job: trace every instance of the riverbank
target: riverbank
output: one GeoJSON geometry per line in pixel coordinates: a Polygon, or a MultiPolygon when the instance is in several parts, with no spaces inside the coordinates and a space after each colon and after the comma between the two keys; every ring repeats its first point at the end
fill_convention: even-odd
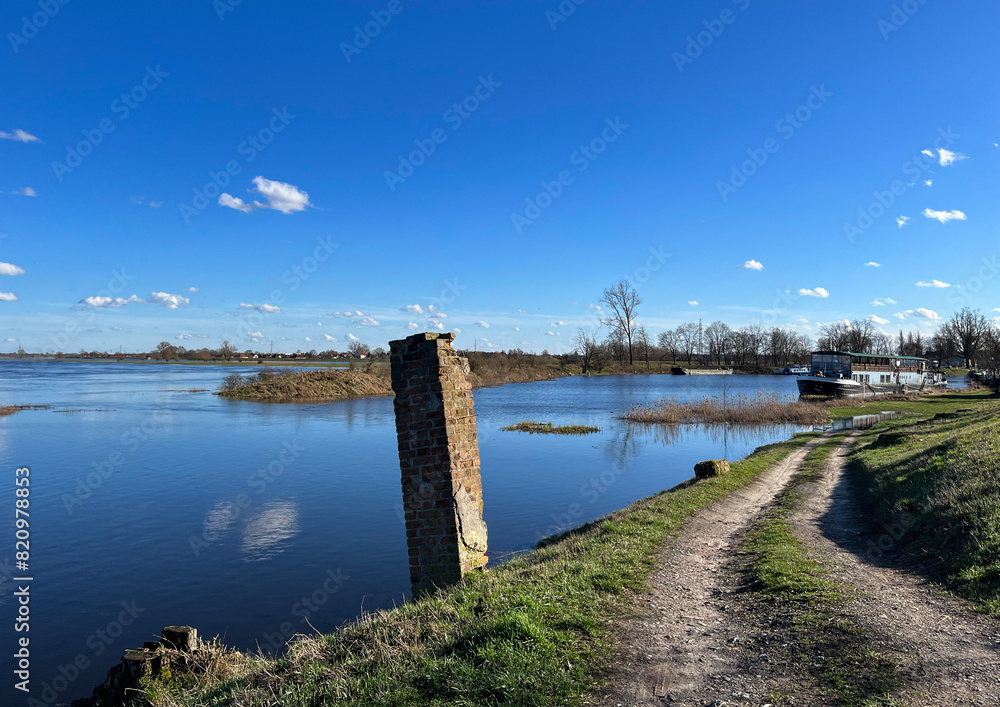
{"type": "MultiPolygon", "coordinates": [[[[471,576],[455,587],[399,607],[369,615],[331,634],[297,639],[286,656],[275,660],[231,654],[243,677],[223,679],[189,676],[151,681],[147,694],[158,707],[276,703],[295,707],[321,703],[426,705],[461,702],[469,704],[578,704],[592,697],[607,677],[632,665],[622,659],[621,619],[646,602],[647,583],[662,552],[674,552],[668,539],[679,534],[697,543],[709,529],[722,527],[715,520],[722,499],[759,497],[754,494],[732,494],[785,461],[821,435],[810,433],[759,450],[733,465],[731,474],[699,482],[689,481],[566,534],[546,540],[532,553],[471,576]],[[714,510],[707,516],[699,511],[712,504],[714,510]]],[[[1000,527],[994,512],[1000,492],[996,482],[999,403],[983,393],[962,392],[896,403],[914,416],[885,423],[851,438],[864,477],[872,476],[871,511],[892,524],[902,513],[914,519],[907,527],[915,549],[937,537],[947,569],[938,570],[988,610],[996,611],[1000,527]],[[906,506],[915,498],[920,506],[916,512],[906,506]]],[[[826,577],[827,568],[790,530],[799,527],[785,516],[801,488],[795,488],[746,542],[743,573],[757,584],[757,594],[782,597],[782,614],[767,616],[766,602],[745,608],[752,620],[772,623],[775,635],[806,642],[818,654],[834,647],[822,645],[823,634],[804,636],[797,619],[841,612],[838,595],[853,595],[849,585],[826,577]]],[[[854,660],[850,652],[865,641],[840,643],[833,672],[819,664],[810,684],[851,695],[850,685],[891,686],[899,684],[892,661],[854,660]]],[[[832,447],[823,444],[801,468],[800,482],[817,480],[832,447]]],[[[835,624],[839,638],[866,637],[867,623],[835,624]]],[[[792,665],[781,673],[792,681],[801,667],[792,665]]],[[[868,402],[843,413],[870,413],[868,402]]]]}
{"type": "Polygon", "coordinates": [[[818,435],[810,433],[756,450],[749,458],[733,463],[729,475],[697,482],[689,481],[573,531],[544,541],[536,551],[468,577],[455,587],[387,611],[370,614],[334,633],[295,640],[284,658],[252,661],[238,654],[229,658],[252,671],[247,676],[220,682],[198,675],[152,681],[146,695],[158,706],[282,704],[291,707],[332,703],[349,705],[526,704],[540,705],[577,703],[603,680],[613,661],[617,642],[612,619],[621,615],[636,592],[642,592],[660,547],[697,511],[750,484],[764,470],[780,462],[818,435]]]}

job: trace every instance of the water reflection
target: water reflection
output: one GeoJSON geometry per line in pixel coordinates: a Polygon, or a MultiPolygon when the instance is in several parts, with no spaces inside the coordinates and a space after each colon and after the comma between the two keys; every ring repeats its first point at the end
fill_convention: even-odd
{"type": "Polygon", "coordinates": [[[269,502],[255,515],[249,518],[243,530],[241,550],[245,563],[271,559],[281,553],[287,546],[286,541],[299,534],[299,512],[296,504],[291,502],[269,502]]]}
{"type": "MultiPolygon", "coordinates": [[[[260,510],[248,516],[243,523],[240,539],[240,551],[242,559],[246,562],[254,562],[271,559],[279,554],[288,547],[288,541],[293,538],[300,532],[298,505],[292,501],[271,501],[264,504],[260,510]]],[[[241,516],[241,508],[231,501],[223,501],[215,504],[205,515],[203,537],[205,541],[210,543],[223,542],[241,516]]]]}
{"type": "Polygon", "coordinates": [[[783,424],[743,425],[715,424],[666,424],[630,422],[628,426],[640,430],[658,443],[664,445],[674,445],[693,441],[706,442],[721,448],[723,458],[728,458],[730,445],[738,445],[741,450],[768,443],[776,438],[790,437],[797,432],[808,429],[808,427],[783,424]]]}

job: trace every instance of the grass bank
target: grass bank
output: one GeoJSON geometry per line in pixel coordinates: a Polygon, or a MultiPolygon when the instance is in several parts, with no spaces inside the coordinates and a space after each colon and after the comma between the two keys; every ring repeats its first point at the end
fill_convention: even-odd
{"type": "Polygon", "coordinates": [[[982,393],[941,396],[923,407],[924,420],[895,420],[866,435],[853,458],[852,468],[868,493],[874,515],[887,533],[881,540],[891,547],[876,546],[873,551],[903,551],[917,560],[928,575],[975,602],[994,615],[1000,615],[1000,400],[982,393]],[[933,406],[934,416],[927,419],[926,414],[933,406]]]}
{"type": "Polygon", "coordinates": [[[729,475],[697,482],[688,482],[570,532],[543,542],[534,552],[471,576],[455,587],[387,611],[372,614],[333,633],[295,640],[285,657],[276,660],[240,661],[253,667],[248,676],[222,681],[189,678],[161,680],[147,693],[154,705],[165,707],[280,705],[291,707],[325,704],[362,705],[580,705],[604,680],[616,644],[609,625],[623,612],[629,591],[643,591],[662,543],[699,509],[748,484],[759,473],[814,437],[809,434],[756,450],[750,457],[733,464],[729,475]]]}
{"type": "MultiPolygon", "coordinates": [[[[837,607],[854,591],[830,579],[824,566],[810,556],[804,544],[791,533],[789,518],[802,497],[798,490],[802,484],[819,478],[830,455],[842,438],[835,438],[812,449],[807,455],[800,470],[765,516],[746,537],[744,551],[749,554],[743,570],[751,589],[740,600],[753,618],[752,623],[760,628],[757,650],[768,654],[771,662],[801,668],[827,703],[869,707],[901,704],[885,697],[902,685],[903,676],[893,657],[877,650],[868,636],[837,607]]],[[[789,703],[785,695],[772,694],[769,701],[775,704],[789,703]]]]}
{"type": "Polygon", "coordinates": [[[594,426],[578,425],[570,425],[554,426],[552,422],[545,423],[528,421],[523,421],[519,423],[501,428],[504,431],[508,431],[527,432],[532,434],[580,435],[600,432],[600,428],[594,426]]]}

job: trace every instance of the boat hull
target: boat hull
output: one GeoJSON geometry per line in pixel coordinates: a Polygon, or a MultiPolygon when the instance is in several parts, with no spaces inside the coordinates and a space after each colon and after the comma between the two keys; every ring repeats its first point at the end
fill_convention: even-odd
{"type": "Polygon", "coordinates": [[[805,396],[813,396],[836,397],[856,395],[862,395],[862,385],[851,379],[841,379],[813,376],[801,376],[796,381],[800,395],[805,396]]]}

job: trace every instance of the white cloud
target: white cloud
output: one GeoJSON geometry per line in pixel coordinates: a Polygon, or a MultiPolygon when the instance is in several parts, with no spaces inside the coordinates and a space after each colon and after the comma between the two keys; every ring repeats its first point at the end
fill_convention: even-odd
{"type": "Polygon", "coordinates": [[[267,208],[277,210],[286,215],[305,210],[310,204],[308,194],[292,184],[267,179],[261,176],[256,176],[253,181],[256,191],[268,200],[267,208]]]}
{"type": "Polygon", "coordinates": [[[39,138],[21,129],[14,129],[12,132],[0,131],[0,139],[12,140],[24,143],[41,142],[39,138]]]}
{"type": "Polygon", "coordinates": [[[451,330],[457,334],[461,334],[462,332],[462,330],[458,328],[453,328],[455,329],[451,330]]]}
{"type": "Polygon", "coordinates": [[[437,320],[431,320],[431,325],[432,323],[433,327],[439,330],[443,330],[446,326],[441,322],[437,320]]]}
{"type": "Polygon", "coordinates": [[[799,296],[807,296],[821,298],[827,298],[829,295],[828,291],[824,288],[820,287],[810,289],[803,288],[798,290],[799,296]]]}
{"type": "Polygon", "coordinates": [[[759,271],[765,268],[764,267],[763,264],[756,260],[752,259],[744,262],[740,267],[747,269],[755,270],[759,271]]]}
{"type": "Polygon", "coordinates": [[[588,304],[586,309],[598,312],[603,312],[602,308],[598,305],[592,304],[588,304]]]}
{"type": "Polygon", "coordinates": [[[408,305],[400,309],[400,311],[409,313],[418,314],[423,314],[423,308],[418,304],[414,304],[412,305],[408,305]]]}
{"type": "Polygon", "coordinates": [[[968,158],[967,156],[961,153],[953,152],[946,149],[939,149],[938,152],[939,164],[942,166],[948,166],[957,161],[963,160],[968,158]]]}
{"type": "Polygon", "coordinates": [[[181,305],[185,305],[189,304],[189,299],[179,295],[162,292],[152,292],[149,296],[149,302],[162,305],[167,308],[174,309],[181,305]]]}
{"type": "Polygon", "coordinates": [[[191,286],[193,287],[188,287],[187,290],[189,292],[195,293],[200,291],[199,288],[195,287],[191,286]]]}
{"type": "Polygon", "coordinates": [[[925,149],[920,152],[923,154],[930,157],[934,157],[934,153],[933,151],[928,149],[925,149]]]}
{"type": "Polygon", "coordinates": [[[550,326],[555,327],[561,326],[565,326],[567,322],[561,321],[550,322],[550,326]]]}
{"type": "Polygon", "coordinates": [[[79,301],[78,304],[91,307],[100,308],[115,308],[134,303],[143,303],[147,301],[134,295],[127,298],[102,296],[93,296],[87,297],[79,301]]]}
{"type": "Polygon", "coordinates": [[[266,204],[256,200],[251,203],[247,203],[242,199],[226,193],[221,194],[218,201],[219,205],[235,209],[247,213],[257,209],[270,209],[279,211],[286,215],[301,211],[312,205],[309,200],[308,194],[292,184],[267,179],[261,176],[256,176],[253,180],[254,188],[249,191],[258,193],[266,199],[266,204]]]}
{"type": "Polygon", "coordinates": [[[476,324],[479,327],[488,329],[490,326],[490,324],[484,321],[477,321],[476,324]]]}
{"type": "Polygon", "coordinates": [[[178,335],[177,335],[176,339],[179,340],[188,340],[193,338],[192,334],[186,333],[182,333],[178,335]]]}
{"type": "Polygon", "coordinates": [[[439,308],[432,304],[427,307],[427,312],[441,318],[447,318],[448,315],[440,310],[439,308]]]}
{"type": "Polygon", "coordinates": [[[37,193],[31,186],[20,189],[14,190],[10,194],[16,195],[20,195],[24,196],[33,197],[37,196],[37,193]]]}
{"type": "Polygon", "coordinates": [[[930,186],[932,186],[933,182],[933,180],[932,179],[928,179],[924,181],[924,184],[929,187],[930,186]]]}
{"type": "Polygon", "coordinates": [[[891,298],[885,298],[885,302],[890,305],[894,305],[898,303],[893,299],[891,298]]]}
{"type": "Polygon", "coordinates": [[[890,320],[888,319],[882,318],[876,315],[871,315],[869,318],[872,322],[881,325],[889,324],[890,320]]]}
{"type": "Polygon", "coordinates": [[[149,201],[149,206],[154,209],[158,209],[162,207],[163,203],[163,201],[149,201]]]}
{"type": "Polygon", "coordinates": [[[246,335],[252,339],[263,339],[263,334],[259,331],[255,332],[248,332],[246,335]]]}
{"type": "Polygon", "coordinates": [[[940,316],[933,310],[925,308],[918,308],[914,313],[913,311],[913,316],[924,318],[931,320],[939,320],[940,316]]]}
{"type": "Polygon", "coordinates": [[[378,320],[372,317],[365,317],[360,320],[359,325],[364,326],[378,327],[382,325],[378,320]]]}
{"type": "Polygon", "coordinates": [[[357,337],[350,333],[349,332],[346,336],[347,339],[351,341],[359,341],[358,337],[357,337]]]}
{"type": "MultiPolygon", "coordinates": [[[[519,314],[521,315],[526,314],[526,310],[522,309],[517,309],[519,310],[515,310],[514,314],[519,314]]],[[[600,309],[598,306],[597,309],[600,309]]]]}
{"type": "Polygon", "coordinates": [[[406,326],[407,330],[415,330],[419,328],[419,325],[413,322],[408,322],[406,326]]]}
{"type": "Polygon", "coordinates": [[[18,301],[18,297],[14,293],[8,292],[0,292],[0,301],[18,301]]]}
{"type": "Polygon", "coordinates": [[[307,337],[309,336],[303,338],[307,342],[312,342],[312,341],[311,337],[307,337]]]}
{"type": "Polygon", "coordinates": [[[5,275],[15,276],[24,274],[25,270],[22,268],[13,264],[4,262],[0,262],[0,276],[5,275]]]}
{"type": "Polygon", "coordinates": [[[247,213],[251,213],[254,209],[255,205],[246,203],[240,198],[231,196],[227,193],[222,193],[218,200],[218,205],[231,208],[247,213]]]}
{"type": "Polygon", "coordinates": [[[700,303],[696,300],[690,300],[692,301],[688,301],[688,304],[692,306],[696,306],[700,303]]]}
{"type": "Polygon", "coordinates": [[[548,336],[557,336],[558,334],[551,331],[547,331],[546,334],[548,336]]]}
{"type": "Polygon", "coordinates": [[[901,216],[896,219],[896,222],[899,228],[902,228],[911,218],[907,216],[901,216]]]}
{"type": "Polygon", "coordinates": [[[868,261],[870,262],[865,263],[865,267],[872,267],[877,268],[881,267],[881,264],[877,262],[873,261],[868,261]]]}
{"type": "Polygon", "coordinates": [[[926,208],[923,213],[925,217],[938,220],[942,223],[945,223],[951,220],[966,220],[967,218],[965,213],[959,210],[943,211],[939,211],[926,208]]]}
{"type": "Polygon", "coordinates": [[[919,287],[940,288],[948,288],[952,286],[950,284],[936,279],[929,281],[918,281],[915,285],[919,287]]]}
{"type": "Polygon", "coordinates": [[[336,342],[337,338],[328,334],[324,334],[323,336],[326,341],[331,342],[336,342]]]}
{"type": "Polygon", "coordinates": [[[264,304],[256,305],[249,303],[241,302],[239,305],[239,309],[243,309],[254,310],[263,313],[280,313],[281,311],[279,307],[265,303],[264,304]]]}

